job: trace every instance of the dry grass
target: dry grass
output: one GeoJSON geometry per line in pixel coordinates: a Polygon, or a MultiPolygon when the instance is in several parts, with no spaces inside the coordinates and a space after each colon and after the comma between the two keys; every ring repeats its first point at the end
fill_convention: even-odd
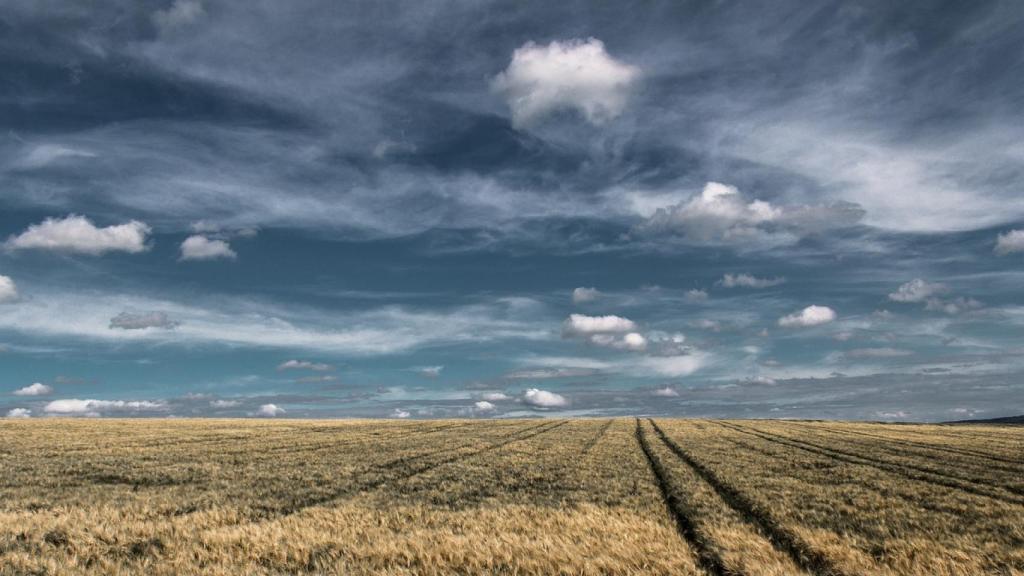
{"type": "Polygon", "coordinates": [[[358,421],[0,421],[0,574],[714,574],[782,575],[795,574],[1024,574],[1024,428],[899,426],[838,423],[618,419],[582,420],[388,422],[358,421]]]}

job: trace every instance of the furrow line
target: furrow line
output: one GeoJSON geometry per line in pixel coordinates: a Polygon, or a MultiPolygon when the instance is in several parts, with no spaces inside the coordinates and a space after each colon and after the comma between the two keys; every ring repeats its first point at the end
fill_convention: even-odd
{"type": "MultiPolygon", "coordinates": [[[[853,430],[843,429],[833,431],[825,430],[815,427],[805,427],[818,433],[845,435],[853,435],[882,440],[889,443],[898,444],[934,451],[954,454],[1013,465],[1008,466],[991,463],[987,465],[1009,472],[1024,473],[1024,460],[1018,459],[1005,458],[995,454],[991,454],[967,449],[936,445],[903,438],[895,438],[853,430]]],[[[931,459],[940,459],[941,456],[931,455],[916,452],[912,453],[931,459]]],[[[891,448],[881,446],[891,452],[891,448]]]]}
{"type": "Polygon", "coordinates": [[[759,528],[776,549],[789,555],[795,563],[805,570],[813,574],[823,576],[836,576],[844,574],[826,555],[810,546],[798,536],[784,526],[768,512],[737,489],[721,479],[716,472],[697,460],[677,443],[666,435],[653,419],[648,420],[655,432],[663,443],[682,461],[697,473],[703,480],[709,484],[724,501],[749,523],[759,528]]]}
{"type": "Polygon", "coordinates": [[[731,423],[719,422],[721,426],[768,441],[788,446],[851,464],[867,466],[913,480],[947,488],[957,489],[972,494],[989,498],[1011,504],[1024,505],[1024,499],[992,491],[993,486],[984,483],[972,482],[920,469],[916,472],[909,472],[904,465],[874,460],[858,455],[827,448],[814,444],[739,426],[731,423]]]}
{"type": "Polygon", "coordinates": [[[615,420],[609,419],[598,431],[593,438],[590,439],[581,450],[581,454],[584,455],[588,454],[595,446],[605,434],[615,420]]]}
{"type": "MultiPolygon", "coordinates": [[[[262,517],[255,523],[261,523],[296,514],[306,509],[325,504],[343,497],[376,489],[388,483],[408,479],[441,466],[464,460],[489,451],[499,449],[509,444],[529,439],[564,425],[567,421],[553,423],[547,422],[535,426],[531,426],[509,435],[509,437],[478,450],[465,454],[459,454],[404,471],[392,477],[380,478],[351,485],[339,490],[313,498],[306,499],[297,505],[281,509],[271,509],[268,516],[262,517]]],[[[370,469],[384,472],[407,465],[411,459],[400,458],[370,469]]],[[[432,456],[464,449],[469,445],[465,444],[458,447],[437,450],[414,458],[418,459],[424,456],[432,456]]]]}
{"type": "Polygon", "coordinates": [[[676,495],[671,486],[668,472],[653,451],[643,430],[640,419],[637,417],[635,434],[642,451],[654,476],[667,509],[674,520],[678,531],[681,536],[694,552],[700,566],[708,574],[714,576],[726,576],[730,574],[725,567],[720,557],[712,550],[706,544],[697,532],[693,523],[686,511],[686,507],[676,495]]]}

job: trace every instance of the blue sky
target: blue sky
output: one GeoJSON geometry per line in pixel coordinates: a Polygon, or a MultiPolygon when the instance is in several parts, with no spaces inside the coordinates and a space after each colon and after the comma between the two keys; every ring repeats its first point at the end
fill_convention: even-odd
{"type": "Polygon", "coordinates": [[[1024,414],[1024,199],[1024,74],[1019,2],[742,3],[738,2],[551,3],[237,2],[205,0],[72,2],[13,0],[0,15],[0,416],[480,417],[646,414],[700,416],[945,420],[1024,414]]]}

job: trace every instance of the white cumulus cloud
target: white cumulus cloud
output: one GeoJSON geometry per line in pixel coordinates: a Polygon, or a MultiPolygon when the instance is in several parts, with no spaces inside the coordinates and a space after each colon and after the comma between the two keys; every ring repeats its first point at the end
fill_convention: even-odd
{"type": "Polygon", "coordinates": [[[0,303],[5,303],[17,301],[19,296],[15,282],[10,277],[6,276],[0,275],[0,303]]]}
{"type": "Polygon", "coordinates": [[[826,306],[811,305],[797,312],[781,317],[778,321],[778,325],[784,327],[809,327],[825,324],[835,320],[836,314],[834,310],[826,306]]]}
{"type": "Polygon", "coordinates": [[[1024,229],[1007,231],[1007,233],[998,235],[996,245],[994,251],[1000,255],[1007,255],[1013,253],[1017,253],[1024,252],[1024,229]]]}
{"type": "Polygon", "coordinates": [[[579,304],[596,300],[601,297],[601,292],[595,288],[591,287],[578,287],[573,290],[571,298],[574,304],[579,304]]]}
{"type": "Polygon", "coordinates": [[[166,409],[166,404],[161,401],[135,401],[113,400],[79,399],[61,399],[49,402],[44,408],[45,413],[60,415],[75,415],[98,416],[105,412],[127,412],[158,411],[166,409]]]}
{"type": "Polygon", "coordinates": [[[258,410],[258,415],[266,417],[275,417],[281,414],[285,413],[285,410],[279,407],[274,404],[270,403],[271,404],[265,404],[260,406],[258,410]]]}
{"type": "Polygon", "coordinates": [[[16,390],[12,394],[19,396],[38,396],[51,394],[53,391],[52,387],[42,383],[37,382],[16,390]]]}
{"type": "Polygon", "coordinates": [[[923,302],[936,295],[945,292],[947,288],[944,284],[928,282],[922,279],[917,278],[903,284],[894,292],[888,295],[889,299],[896,302],[910,303],[923,302]]]}
{"type": "Polygon", "coordinates": [[[634,322],[626,318],[613,315],[599,316],[590,316],[579,314],[571,314],[563,325],[563,333],[572,336],[584,336],[592,334],[624,332],[631,332],[636,330],[637,326],[634,322]]]}
{"type": "Polygon", "coordinates": [[[599,125],[620,115],[626,106],[631,88],[638,79],[641,71],[634,66],[620,62],[611,57],[600,40],[591,38],[587,40],[554,41],[545,46],[529,42],[514,51],[510,65],[493,80],[491,89],[505,98],[511,110],[513,124],[520,127],[526,126],[555,111],[565,109],[578,111],[590,123],[599,125]]]}
{"type": "Polygon", "coordinates": [[[700,289],[692,289],[685,292],[685,297],[688,301],[695,302],[702,302],[708,300],[709,296],[706,290],[700,289]]]}
{"type": "Polygon", "coordinates": [[[474,411],[478,413],[489,413],[495,411],[496,409],[495,405],[490,402],[486,401],[478,401],[474,403],[474,411]]]}
{"type": "Polygon", "coordinates": [[[405,419],[411,417],[411,412],[397,408],[392,411],[391,416],[392,418],[405,419]]]}
{"type": "Polygon", "coordinates": [[[125,224],[97,227],[86,217],[78,215],[70,215],[62,219],[48,218],[41,223],[30,225],[22,234],[11,236],[4,245],[9,250],[33,249],[92,255],[96,256],[111,252],[139,253],[147,250],[146,240],[151,230],[149,226],[139,221],[131,221],[125,224]]]}
{"type": "Polygon", "coordinates": [[[13,419],[22,419],[31,417],[31,410],[23,408],[15,408],[10,410],[6,413],[6,417],[13,419]]]}
{"type": "Polygon", "coordinates": [[[655,389],[652,393],[653,396],[662,397],[678,397],[679,395],[678,391],[674,388],[670,386],[666,386],[666,387],[655,389]]]}
{"type": "Polygon", "coordinates": [[[211,239],[202,235],[194,235],[185,239],[180,246],[180,260],[197,260],[234,259],[238,256],[226,241],[218,239],[211,239]]]}
{"type": "Polygon", "coordinates": [[[761,200],[747,201],[737,188],[717,182],[708,182],[700,194],[677,204],[658,208],[645,222],[640,229],[645,231],[667,233],[681,237],[690,243],[702,245],[741,245],[753,248],[766,246],[791,244],[810,233],[853,225],[860,221],[865,213],[858,205],[846,202],[839,202],[827,205],[777,205],[761,200]]]}
{"type": "Polygon", "coordinates": [[[648,344],[647,338],[639,333],[631,332],[621,336],[615,334],[601,333],[590,335],[586,340],[592,344],[603,347],[634,351],[641,351],[646,349],[648,344]]]}
{"type": "Polygon", "coordinates": [[[563,407],[567,405],[568,401],[564,396],[548,391],[532,388],[525,391],[522,398],[524,403],[539,408],[546,408],[563,407]]]}

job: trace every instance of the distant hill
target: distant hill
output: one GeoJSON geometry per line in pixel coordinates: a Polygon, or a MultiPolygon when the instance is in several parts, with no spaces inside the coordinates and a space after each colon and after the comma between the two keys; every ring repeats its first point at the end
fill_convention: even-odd
{"type": "Polygon", "coordinates": [[[1012,416],[987,419],[977,419],[946,422],[946,424],[1011,424],[1024,425],[1024,415],[1019,415],[1017,416],[1012,416]]]}

